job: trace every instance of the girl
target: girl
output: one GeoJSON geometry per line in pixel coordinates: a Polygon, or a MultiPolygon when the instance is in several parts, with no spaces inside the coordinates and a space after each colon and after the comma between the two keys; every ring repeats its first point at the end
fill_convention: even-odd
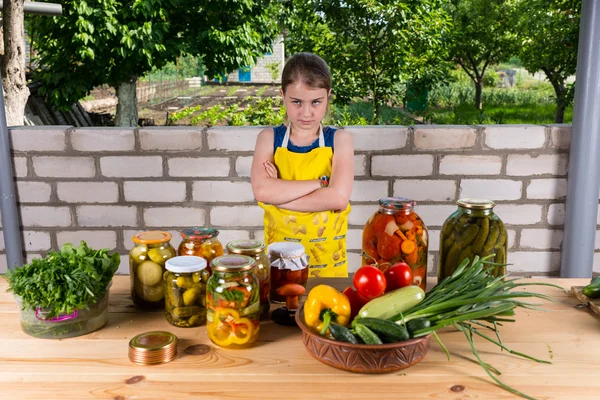
{"type": "Polygon", "coordinates": [[[284,241],[301,242],[310,256],[310,276],[331,277],[347,277],[346,233],[347,229],[347,216],[351,209],[349,201],[354,179],[354,167],[352,138],[349,132],[321,126],[321,122],[327,112],[331,90],[331,74],[325,61],[318,56],[310,53],[298,53],[290,58],[283,69],[281,95],[286,108],[287,124],[262,130],[258,136],[251,171],[251,179],[254,195],[265,212],[265,244],[284,241]]]}

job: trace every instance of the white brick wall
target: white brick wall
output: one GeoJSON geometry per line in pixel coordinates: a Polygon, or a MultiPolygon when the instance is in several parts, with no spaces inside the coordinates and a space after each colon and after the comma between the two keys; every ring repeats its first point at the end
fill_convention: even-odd
{"type": "Polygon", "coordinates": [[[159,177],[163,175],[162,157],[158,156],[109,156],[109,157],[100,157],[100,167],[102,175],[108,177],[123,177],[134,178],[159,177]]]}
{"type": "MultiPolygon", "coordinates": [[[[176,248],[181,241],[180,230],[192,226],[216,226],[221,232],[220,239],[224,245],[230,240],[248,238],[263,239],[263,211],[255,205],[249,180],[251,162],[257,135],[264,127],[158,127],[135,129],[119,128],[25,127],[11,130],[16,186],[28,260],[43,255],[55,246],[84,239],[94,248],[108,247],[125,256],[120,271],[127,273],[127,253],[131,247],[131,235],[144,230],[165,229],[174,235],[171,242],[176,248]]],[[[350,271],[359,267],[362,229],[368,218],[378,210],[378,199],[390,195],[410,197],[418,202],[416,210],[430,229],[429,272],[435,275],[440,228],[446,218],[456,210],[455,200],[460,197],[483,197],[497,201],[496,212],[508,227],[509,262],[516,263],[508,269],[518,274],[532,275],[557,274],[562,243],[570,136],[569,125],[533,126],[504,125],[500,126],[421,126],[410,128],[400,126],[348,127],[353,136],[355,148],[354,164],[356,177],[351,199],[353,210],[349,216],[348,238],[350,271]]],[[[600,238],[596,238],[595,270],[600,272],[600,238]]],[[[6,263],[4,245],[0,242],[0,272],[6,263]]],[[[600,229],[600,213],[596,221],[600,229]]]]}
{"type": "Polygon", "coordinates": [[[496,175],[500,174],[502,166],[502,159],[498,156],[478,156],[456,155],[449,155],[441,157],[440,166],[440,174],[447,175],[496,175]]]}
{"type": "Polygon", "coordinates": [[[541,149],[546,141],[545,128],[541,126],[508,125],[498,125],[494,126],[485,126],[485,144],[492,149],[541,149]]]}
{"type": "Polygon", "coordinates": [[[419,150],[443,150],[464,149],[473,148],[475,144],[477,136],[474,128],[463,126],[433,126],[425,128],[419,128],[415,129],[415,148],[419,150]]]}

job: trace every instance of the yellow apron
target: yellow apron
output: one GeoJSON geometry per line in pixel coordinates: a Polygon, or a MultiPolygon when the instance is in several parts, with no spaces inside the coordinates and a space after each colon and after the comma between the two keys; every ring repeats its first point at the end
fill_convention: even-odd
{"type": "MultiPolygon", "coordinates": [[[[264,233],[266,246],[272,243],[285,241],[302,243],[309,258],[309,277],[348,277],[346,242],[347,226],[347,218],[351,208],[349,204],[343,211],[299,212],[280,208],[276,206],[259,202],[259,206],[264,209],[264,233]]],[[[278,170],[280,179],[291,180],[309,180],[318,179],[324,175],[331,176],[333,152],[332,147],[326,147],[322,127],[319,134],[319,147],[312,150],[307,153],[295,153],[288,150],[288,145],[290,133],[290,126],[288,126],[281,146],[276,149],[274,156],[274,162],[278,170]]]]}

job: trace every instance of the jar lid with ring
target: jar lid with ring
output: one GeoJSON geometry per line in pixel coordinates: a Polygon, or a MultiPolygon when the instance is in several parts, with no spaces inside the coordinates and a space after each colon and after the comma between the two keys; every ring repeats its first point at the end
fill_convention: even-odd
{"type": "Polygon", "coordinates": [[[207,267],[207,263],[205,259],[197,256],[177,256],[167,260],[165,265],[167,270],[171,272],[178,273],[192,273],[203,270],[207,267]]]}
{"type": "Polygon", "coordinates": [[[199,227],[194,228],[184,229],[181,233],[182,238],[185,240],[202,241],[214,238],[218,236],[219,232],[217,229],[213,228],[199,227]]]}
{"type": "Polygon", "coordinates": [[[416,206],[416,202],[414,200],[402,197],[387,197],[381,198],[379,200],[380,211],[386,214],[394,214],[401,211],[408,213],[416,206]]]}
{"type": "Polygon", "coordinates": [[[248,256],[236,254],[230,254],[217,257],[211,261],[210,265],[213,271],[220,272],[237,272],[246,271],[250,270],[254,268],[255,260],[248,256]]]}
{"type": "Polygon", "coordinates": [[[161,231],[145,231],[136,234],[132,236],[133,242],[140,244],[154,244],[163,243],[168,241],[173,237],[169,232],[161,231]]]}
{"type": "Polygon", "coordinates": [[[495,203],[491,200],[478,198],[464,198],[458,200],[456,204],[460,207],[469,209],[478,210],[483,210],[492,209],[495,207],[495,203]]]}
{"type": "Polygon", "coordinates": [[[230,254],[255,254],[263,252],[266,248],[265,244],[259,241],[253,240],[237,240],[229,242],[226,246],[230,254]]]}

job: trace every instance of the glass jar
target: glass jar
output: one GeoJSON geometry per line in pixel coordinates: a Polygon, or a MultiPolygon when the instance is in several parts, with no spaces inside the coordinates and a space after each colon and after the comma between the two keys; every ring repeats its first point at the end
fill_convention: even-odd
{"type": "Polygon", "coordinates": [[[260,307],[259,282],[254,273],[254,259],[247,256],[234,254],[216,257],[211,263],[213,274],[208,280],[207,287],[207,329],[208,335],[212,342],[221,347],[236,348],[249,347],[257,338],[260,326],[260,307]]]}
{"type": "Polygon", "coordinates": [[[224,254],[224,249],[218,238],[219,231],[213,228],[198,227],[183,230],[181,233],[183,240],[179,245],[177,254],[180,256],[186,255],[191,256],[197,256],[205,259],[208,263],[207,270],[211,274],[210,262],[215,258],[224,254]]]}
{"type": "Polygon", "coordinates": [[[379,210],[372,215],[363,228],[362,243],[362,265],[377,264],[380,270],[384,271],[389,267],[398,262],[405,262],[411,267],[413,275],[413,285],[426,289],[428,245],[428,232],[426,226],[414,209],[416,202],[407,198],[395,197],[387,197],[379,199],[379,210]]]}
{"type": "Polygon", "coordinates": [[[180,327],[193,327],[201,325],[206,322],[206,285],[209,275],[205,268],[207,264],[206,260],[196,256],[178,256],[167,260],[166,265],[167,271],[164,276],[165,284],[165,316],[168,322],[172,325],[180,327]]]}
{"type": "MultiPolygon", "coordinates": [[[[472,261],[475,256],[483,257],[492,254],[496,254],[491,261],[498,263],[506,264],[507,256],[507,232],[503,223],[493,210],[495,203],[490,200],[482,199],[466,198],[457,200],[458,209],[444,222],[440,235],[440,244],[438,270],[438,282],[452,274],[464,259],[468,258],[472,261]]],[[[506,271],[506,266],[493,266],[493,273],[496,277],[504,275],[506,271]]]]}
{"type": "Polygon", "coordinates": [[[229,254],[239,254],[251,257],[255,260],[255,268],[254,272],[259,281],[260,291],[260,313],[262,319],[268,317],[270,306],[270,266],[268,257],[266,253],[266,248],[265,244],[259,241],[251,240],[236,240],[228,243],[226,247],[229,254]]]}
{"type": "Polygon", "coordinates": [[[294,242],[276,242],[269,245],[268,249],[269,263],[271,267],[271,301],[278,303],[286,303],[286,297],[277,294],[277,289],[289,283],[296,283],[306,288],[308,277],[308,257],[302,244],[294,242]]]}
{"type": "Polygon", "coordinates": [[[129,255],[130,265],[130,287],[132,299],[136,306],[145,309],[159,309],[164,307],[164,286],[163,275],[165,271],[165,262],[176,255],[175,250],[169,242],[172,236],[170,233],[162,231],[147,231],[136,234],[132,238],[134,245],[129,255]]]}

